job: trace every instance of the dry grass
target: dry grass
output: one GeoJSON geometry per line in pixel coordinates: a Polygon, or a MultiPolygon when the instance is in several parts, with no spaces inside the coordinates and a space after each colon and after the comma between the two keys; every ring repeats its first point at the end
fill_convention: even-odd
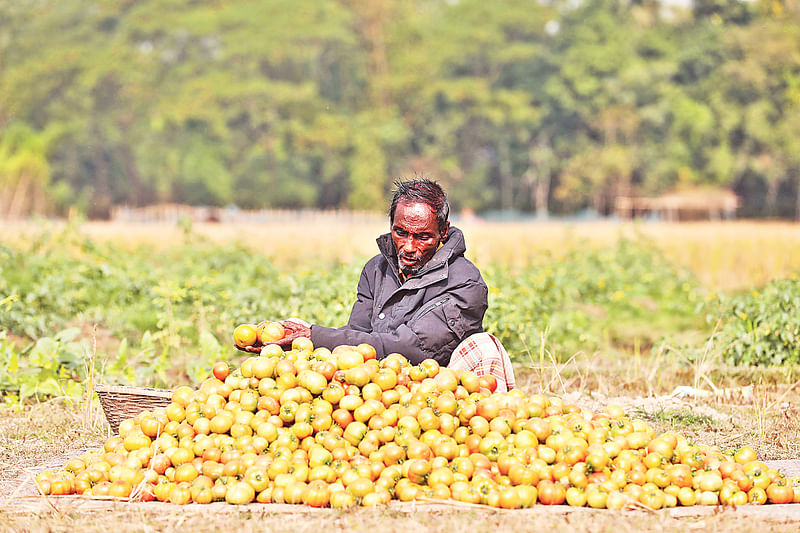
{"type": "MultiPolygon", "coordinates": [[[[570,223],[553,222],[537,223],[485,223],[478,221],[462,221],[457,224],[467,235],[468,256],[480,265],[492,262],[525,265],[542,257],[558,257],[577,247],[610,245],[623,237],[644,239],[654,244],[678,264],[691,270],[705,286],[715,290],[731,289],[762,285],[768,281],[800,271],[800,225],[795,223],[742,221],[669,224],[665,223],[624,223],[609,221],[570,223]]],[[[375,253],[375,237],[389,228],[383,216],[377,214],[372,218],[363,218],[354,223],[351,219],[325,216],[288,219],[280,223],[240,225],[224,224],[194,224],[189,237],[217,243],[238,243],[252,250],[273,257],[278,263],[297,264],[309,259],[328,261],[359,262],[375,253]],[[294,237],[286,238],[289,227],[294,237]]],[[[80,233],[99,241],[111,242],[122,247],[146,244],[158,248],[169,247],[188,238],[184,230],[174,224],[145,224],[89,222],[79,226],[80,233]]],[[[0,240],[18,244],[31,236],[64,224],[37,225],[29,223],[6,223],[0,229],[0,240]]]]}
{"type": "Polygon", "coordinates": [[[44,462],[53,457],[61,456],[70,451],[84,447],[100,445],[108,433],[104,424],[96,424],[91,428],[83,423],[84,412],[83,408],[70,408],[57,401],[52,402],[28,404],[20,408],[0,404],[0,482],[16,478],[24,474],[26,470],[44,462]]]}

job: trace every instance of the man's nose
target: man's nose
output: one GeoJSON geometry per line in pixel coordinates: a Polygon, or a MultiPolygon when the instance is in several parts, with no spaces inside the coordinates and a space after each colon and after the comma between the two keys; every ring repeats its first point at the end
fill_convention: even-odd
{"type": "Polygon", "coordinates": [[[402,249],[406,252],[414,252],[416,249],[416,242],[413,237],[408,237],[403,243],[402,249]]]}

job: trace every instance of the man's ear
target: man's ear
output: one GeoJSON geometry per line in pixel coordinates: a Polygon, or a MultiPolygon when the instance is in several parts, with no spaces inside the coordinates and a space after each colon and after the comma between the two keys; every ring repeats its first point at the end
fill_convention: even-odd
{"type": "Polygon", "coordinates": [[[447,222],[446,222],[444,230],[440,233],[441,242],[442,241],[446,241],[449,231],[450,225],[449,221],[447,222]]]}

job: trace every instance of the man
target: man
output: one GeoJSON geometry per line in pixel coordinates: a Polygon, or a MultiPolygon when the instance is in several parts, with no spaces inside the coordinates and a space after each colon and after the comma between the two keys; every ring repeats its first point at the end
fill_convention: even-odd
{"type": "Polygon", "coordinates": [[[333,348],[341,344],[352,345],[367,343],[375,347],[379,359],[392,352],[402,353],[413,365],[433,357],[442,365],[495,375],[502,389],[513,387],[513,372],[507,355],[497,339],[483,332],[482,321],[488,306],[488,291],[479,271],[464,255],[466,249],[463,233],[449,224],[449,206],[444,190],[435,182],[424,178],[396,182],[389,213],[390,232],[379,237],[377,242],[380,253],[368,261],[361,273],[355,302],[347,325],[339,328],[330,328],[319,325],[303,326],[295,334],[310,337],[314,346],[333,348]]]}

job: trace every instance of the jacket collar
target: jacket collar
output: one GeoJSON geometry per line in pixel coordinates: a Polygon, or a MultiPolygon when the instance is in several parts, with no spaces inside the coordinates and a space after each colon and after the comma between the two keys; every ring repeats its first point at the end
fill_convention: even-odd
{"type": "MultiPolygon", "coordinates": [[[[435,271],[443,267],[447,270],[446,267],[451,259],[463,255],[466,250],[465,242],[463,234],[458,228],[451,226],[448,233],[448,237],[430,259],[417,274],[407,279],[408,284],[420,278],[425,278],[428,273],[435,271]]],[[[379,250],[400,280],[397,258],[397,254],[391,237],[391,233],[385,233],[376,239],[379,250]]]]}

